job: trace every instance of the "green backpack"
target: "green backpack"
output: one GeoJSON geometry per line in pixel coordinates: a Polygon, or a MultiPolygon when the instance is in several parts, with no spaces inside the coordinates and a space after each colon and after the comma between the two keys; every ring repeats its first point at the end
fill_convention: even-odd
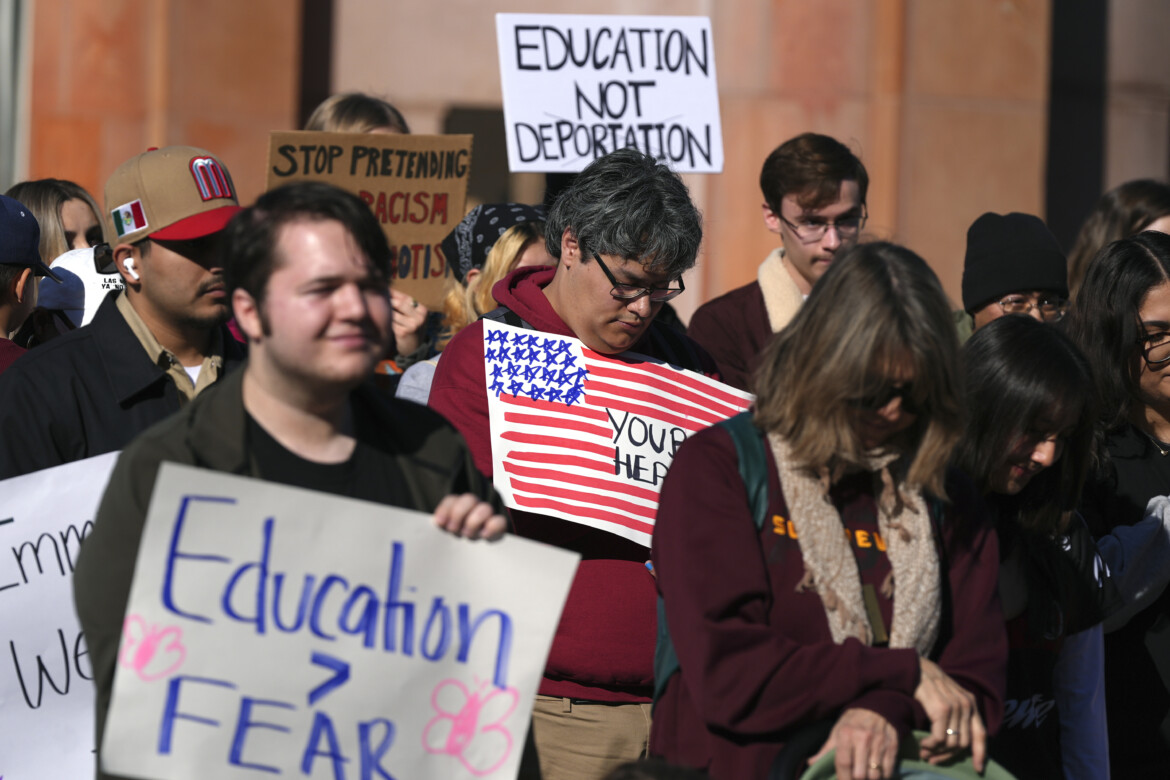
{"type": "MultiPolygon", "coordinates": [[[[768,503],[768,489],[767,460],[763,432],[753,423],[751,412],[743,412],[717,424],[728,432],[735,446],[740,474],[747,491],[749,504],[757,530],[762,530],[766,519],[768,503]]],[[[669,633],[663,600],[659,595],[657,602],[657,632],[654,665],[654,683],[653,702],[655,706],[659,700],[669,678],[679,670],[679,663],[669,633]]]]}

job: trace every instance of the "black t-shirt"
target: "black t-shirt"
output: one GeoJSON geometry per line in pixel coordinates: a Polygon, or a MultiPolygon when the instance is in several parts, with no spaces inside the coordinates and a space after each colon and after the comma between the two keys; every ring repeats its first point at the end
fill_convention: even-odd
{"type": "Polygon", "coordinates": [[[307,460],[285,448],[248,413],[246,434],[248,443],[255,458],[260,476],[264,480],[317,491],[401,507],[410,507],[409,492],[403,474],[394,459],[359,440],[350,458],[343,463],[327,464],[307,460]]]}

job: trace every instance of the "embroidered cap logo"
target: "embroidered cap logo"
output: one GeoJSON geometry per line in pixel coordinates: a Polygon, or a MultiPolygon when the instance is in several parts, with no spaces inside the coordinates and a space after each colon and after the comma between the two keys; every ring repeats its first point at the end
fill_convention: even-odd
{"type": "Polygon", "coordinates": [[[196,157],[191,160],[190,169],[203,201],[224,198],[235,198],[231,182],[226,172],[214,158],[208,157],[196,157]]]}

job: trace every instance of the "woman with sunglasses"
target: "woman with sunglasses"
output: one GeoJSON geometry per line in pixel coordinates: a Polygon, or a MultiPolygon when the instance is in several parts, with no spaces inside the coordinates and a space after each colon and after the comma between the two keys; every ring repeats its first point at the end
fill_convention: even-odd
{"type": "Polygon", "coordinates": [[[935,275],[918,255],[889,243],[870,243],[853,248],[832,264],[792,322],[766,347],[755,381],[757,400],[752,417],[761,448],[760,478],[749,478],[751,464],[727,428],[719,426],[700,432],[681,446],[663,487],[652,552],[665,622],[678,662],[678,673],[656,681],[661,689],[652,727],[651,752],[673,762],[705,769],[714,778],[765,778],[788,742],[806,738],[811,726],[823,722],[826,728],[804,756],[833,749],[839,778],[893,778],[899,744],[913,727],[932,732],[920,744],[921,756],[935,762],[971,750],[977,770],[984,766],[986,735],[999,725],[1007,643],[996,591],[998,556],[996,539],[974,485],[946,467],[961,431],[957,337],[945,296],[935,275]],[[751,496],[766,485],[767,507],[762,526],[754,521],[751,496]]]}
{"type": "Polygon", "coordinates": [[[1096,413],[1090,367],[1082,353],[1055,327],[1026,316],[1014,315],[997,319],[977,331],[964,347],[968,425],[956,453],[955,464],[972,477],[993,511],[1000,545],[999,591],[1010,643],[1004,724],[991,743],[990,755],[1020,778],[1108,777],[1108,754],[1101,694],[1103,674],[1100,626],[1107,589],[1096,578],[1104,570],[1083,520],[1074,514],[1091,457],[1096,413]]]}
{"type": "MultiPolygon", "coordinates": [[[[1068,332],[1089,360],[1101,406],[1100,426],[1105,432],[1105,459],[1086,489],[1082,509],[1094,535],[1101,537],[1141,521],[1152,498],[1170,494],[1170,356],[1170,235],[1148,230],[1107,245],[1089,265],[1068,324],[1068,332]]],[[[1170,761],[1170,742],[1166,736],[1170,706],[1170,595],[1163,594],[1118,630],[1105,636],[1105,684],[1112,776],[1124,778],[1164,776],[1170,761]]]]}

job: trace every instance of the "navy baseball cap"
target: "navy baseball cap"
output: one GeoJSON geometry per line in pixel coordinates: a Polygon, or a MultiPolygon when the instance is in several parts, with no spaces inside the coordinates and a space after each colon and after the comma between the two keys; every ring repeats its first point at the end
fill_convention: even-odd
{"type": "Polygon", "coordinates": [[[36,275],[49,277],[59,284],[62,280],[41,260],[39,253],[40,228],[31,211],[21,203],[7,196],[0,195],[0,264],[32,267],[36,275]]]}

